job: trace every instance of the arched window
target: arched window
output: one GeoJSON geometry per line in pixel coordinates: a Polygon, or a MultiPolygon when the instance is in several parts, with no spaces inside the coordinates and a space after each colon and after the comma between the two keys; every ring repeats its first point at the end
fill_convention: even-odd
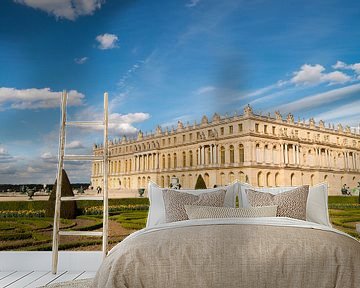
{"type": "Polygon", "coordinates": [[[246,176],[241,170],[239,173],[239,180],[242,182],[246,182],[246,176]]]}
{"type": "Polygon", "coordinates": [[[290,177],[291,183],[290,182],[291,186],[295,186],[295,175],[293,172],[290,177]]]}
{"type": "Polygon", "coordinates": [[[267,187],[271,187],[272,186],[271,179],[271,174],[269,171],[266,176],[266,185],[267,187]]]}
{"type": "Polygon", "coordinates": [[[137,182],[138,188],[141,188],[141,177],[138,177],[138,184],[137,182]]]}
{"type": "Polygon", "coordinates": [[[256,157],[256,162],[258,162],[259,164],[260,160],[260,151],[261,153],[260,149],[260,145],[258,144],[256,144],[256,151],[255,149],[256,157]]]}
{"type": "Polygon", "coordinates": [[[279,173],[276,173],[275,176],[275,186],[278,187],[280,186],[280,177],[279,173]]]}
{"type": "Polygon", "coordinates": [[[223,146],[221,146],[220,150],[221,164],[225,164],[225,147],[223,146]]]}
{"type": "Polygon", "coordinates": [[[145,182],[146,180],[145,176],[143,176],[142,181],[141,185],[142,183],[142,188],[144,188],[146,184],[145,182]]]}
{"type": "Polygon", "coordinates": [[[189,162],[191,168],[193,165],[193,153],[191,150],[189,153],[189,160],[190,164],[189,162]]]}
{"type": "Polygon", "coordinates": [[[168,157],[167,161],[168,159],[167,163],[168,161],[167,166],[168,169],[171,168],[171,157],[169,153],[167,156],[168,157]]]}
{"type": "Polygon", "coordinates": [[[177,154],[175,153],[173,154],[174,158],[173,161],[174,159],[174,166],[172,167],[177,168],[177,154]]]}
{"type": "Polygon", "coordinates": [[[235,179],[234,174],[235,173],[231,172],[229,174],[229,182],[232,183],[235,179]]]}
{"type": "Polygon", "coordinates": [[[220,178],[220,185],[223,186],[225,185],[225,174],[222,172],[221,171],[220,178]]]}
{"type": "Polygon", "coordinates": [[[234,146],[232,145],[230,145],[229,149],[230,159],[230,163],[234,163],[234,146]]]}
{"type": "Polygon", "coordinates": [[[239,144],[239,163],[243,163],[244,161],[244,148],[243,144],[239,144]]]}
{"type": "Polygon", "coordinates": [[[165,177],[163,176],[161,176],[161,187],[163,187],[164,189],[165,185],[165,177]]]}
{"type": "Polygon", "coordinates": [[[182,166],[184,167],[188,166],[186,164],[186,152],[184,152],[186,151],[182,152],[182,166]]]}
{"type": "Polygon", "coordinates": [[[260,171],[259,173],[258,171],[257,178],[257,182],[259,183],[257,183],[259,187],[263,187],[264,185],[263,173],[260,171]]]}

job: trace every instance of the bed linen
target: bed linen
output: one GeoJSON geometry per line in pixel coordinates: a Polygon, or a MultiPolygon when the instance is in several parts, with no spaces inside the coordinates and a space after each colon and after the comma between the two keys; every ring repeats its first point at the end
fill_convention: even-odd
{"type": "Polygon", "coordinates": [[[163,224],[137,231],[129,236],[111,250],[96,274],[92,287],[223,287],[336,287],[340,288],[353,287],[360,287],[360,243],[346,234],[327,226],[300,220],[281,217],[263,217],[261,218],[237,218],[188,220],[163,224]]]}

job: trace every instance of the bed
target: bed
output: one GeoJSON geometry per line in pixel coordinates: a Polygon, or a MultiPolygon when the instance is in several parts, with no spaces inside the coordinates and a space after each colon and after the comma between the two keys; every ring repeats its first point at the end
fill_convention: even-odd
{"type": "MultiPolygon", "coordinates": [[[[318,191],[308,195],[311,201],[307,201],[307,212],[306,219],[302,220],[285,217],[215,218],[193,219],[170,222],[164,222],[164,204],[159,197],[159,188],[150,187],[148,191],[153,191],[147,227],[132,234],[112,249],[102,264],[93,282],[93,287],[281,287],[360,287],[360,243],[355,239],[331,227],[324,213],[317,213],[322,203],[318,200],[325,197],[318,191]],[[317,218],[318,223],[309,220],[309,216],[317,218]],[[313,207],[308,206],[313,202],[317,204],[313,207]],[[308,215],[310,210],[315,215],[308,215]]],[[[249,187],[240,183],[227,186],[225,205],[234,210],[234,195],[239,195],[240,206],[246,204],[244,189],[249,187]]],[[[278,189],[278,191],[271,191],[274,195],[284,193],[288,189],[278,189]]],[[[187,191],[198,195],[203,192],[187,191]]]]}

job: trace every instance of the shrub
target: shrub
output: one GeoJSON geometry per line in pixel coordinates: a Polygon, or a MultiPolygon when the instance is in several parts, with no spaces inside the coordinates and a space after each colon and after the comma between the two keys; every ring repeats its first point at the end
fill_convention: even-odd
{"type": "MultiPolygon", "coordinates": [[[[74,219],[76,218],[77,206],[76,201],[67,201],[61,203],[60,216],[61,218],[70,219],[74,219]]],[[[61,196],[74,196],[74,194],[69,180],[65,170],[63,168],[62,173],[62,183],[61,196]]],[[[46,216],[49,217],[53,217],[55,209],[56,191],[57,180],[56,180],[49,198],[47,207],[46,212],[46,216]]]]}
{"type": "MultiPolygon", "coordinates": [[[[127,211],[138,210],[148,210],[149,206],[147,205],[119,205],[115,206],[109,206],[108,210],[109,212],[109,214],[113,214],[117,212],[127,211]]],[[[86,207],[79,210],[81,210],[81,214],[86,215],[102,215],[103,213],[103,206],[96,206],[94,207],[86,207]]]]}
{"type": "Polygon", "coordinates": [[[202,176],[201,175],[200,173],[199,175],[196,182],[195,189],[205,189],[207,188],[204,180],[202,176]]]}
{"type": "Polygon", "coordinates": [[[22,231],[18,233],[1,233],[0,236],[0,241],[18,240],[27,239],[32,238],[32,233],[30,232],[24,232],[22,231]]]}
{"type": "Polygon", "coordinates": [[[41,217],[45,217],[45,210],[36,210],[38,211],[24,210],[15,211],[9,210],[3,210],[5,211],[0,211],[0,218],[26,218],[41,217]]]}

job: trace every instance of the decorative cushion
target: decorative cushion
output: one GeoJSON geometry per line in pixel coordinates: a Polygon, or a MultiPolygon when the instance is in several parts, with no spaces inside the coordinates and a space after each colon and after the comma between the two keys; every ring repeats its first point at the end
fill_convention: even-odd
{"type": "MultiPolygon", "coordinates": [[[[328,186],[325,182],[310,187],[307,201],[306,214],[306,220],[312,222],[327,226],[332,227],[330,221],[328,210],[328,186]]],[[[246,189],[252,189],[261,192],[265,192],[275,194],[279,194],[293,189],[298,187],[254,187],[247,183],[240,182],[239,185],[239,207],[250,207],[245,192],[246,189]]]]}
{"type": "Polygon", "coordinates": [[[272,206],[268,206],[245,208],[241,208],[219,207],[199,206],[189,205],[185,205],[185,209],[189,219],[193,219],[216,218],[239,218],[262,217],[276,217],[277,211],[277,205],[272,206]]]}
{"type": "Polygon", "coordinates": [[[188,193],[180,192],[177,190],[173,190],[167,189],[163,191],[163,196],[165,207],[166,222],[173,222],[185,220],[189,219],[184,206],[186,205],[190,205],[215,206],[219,207],[224,205],[224,201],[226,193],[226,191],[222,190],[214,192],[205,193],[198,195],[193,195],[188,193]]]}
{"type": "MultiPolygon", "coordinates": [[[[149,180],[148,188],[148,192],[150,205],[149,210],[146,227],[152,227],[159,224],[166,223],[164,202],[163,197],[162,191],[169,188],[161,188],[155,183],[149,180]]],[[[214,188],[212,189],[206,189],[190,190],[182,189],[178,191],[188,193],[195,195],[199,195],[205,193],[218,191],[222,190],[226,190],[225,200],[223,206],[228,207],[236,207],[236,196],[238,193],[240,187],[237,181],[227,186],[214,188]]]]}
{"type": "Polygon", "coordinates": [[[309,185],[305,185],[300,187],[299,187],[292,190],[275,195],[274,194],[261,192],[249,189],[246,189],[246,193],[248,201],[251,206],[261,206],[278,205],[277,212],[276,216],[284,217],[288,217],[302,220],[306,220],[306,209],[307,199],[309,191],[309,185]]]}

